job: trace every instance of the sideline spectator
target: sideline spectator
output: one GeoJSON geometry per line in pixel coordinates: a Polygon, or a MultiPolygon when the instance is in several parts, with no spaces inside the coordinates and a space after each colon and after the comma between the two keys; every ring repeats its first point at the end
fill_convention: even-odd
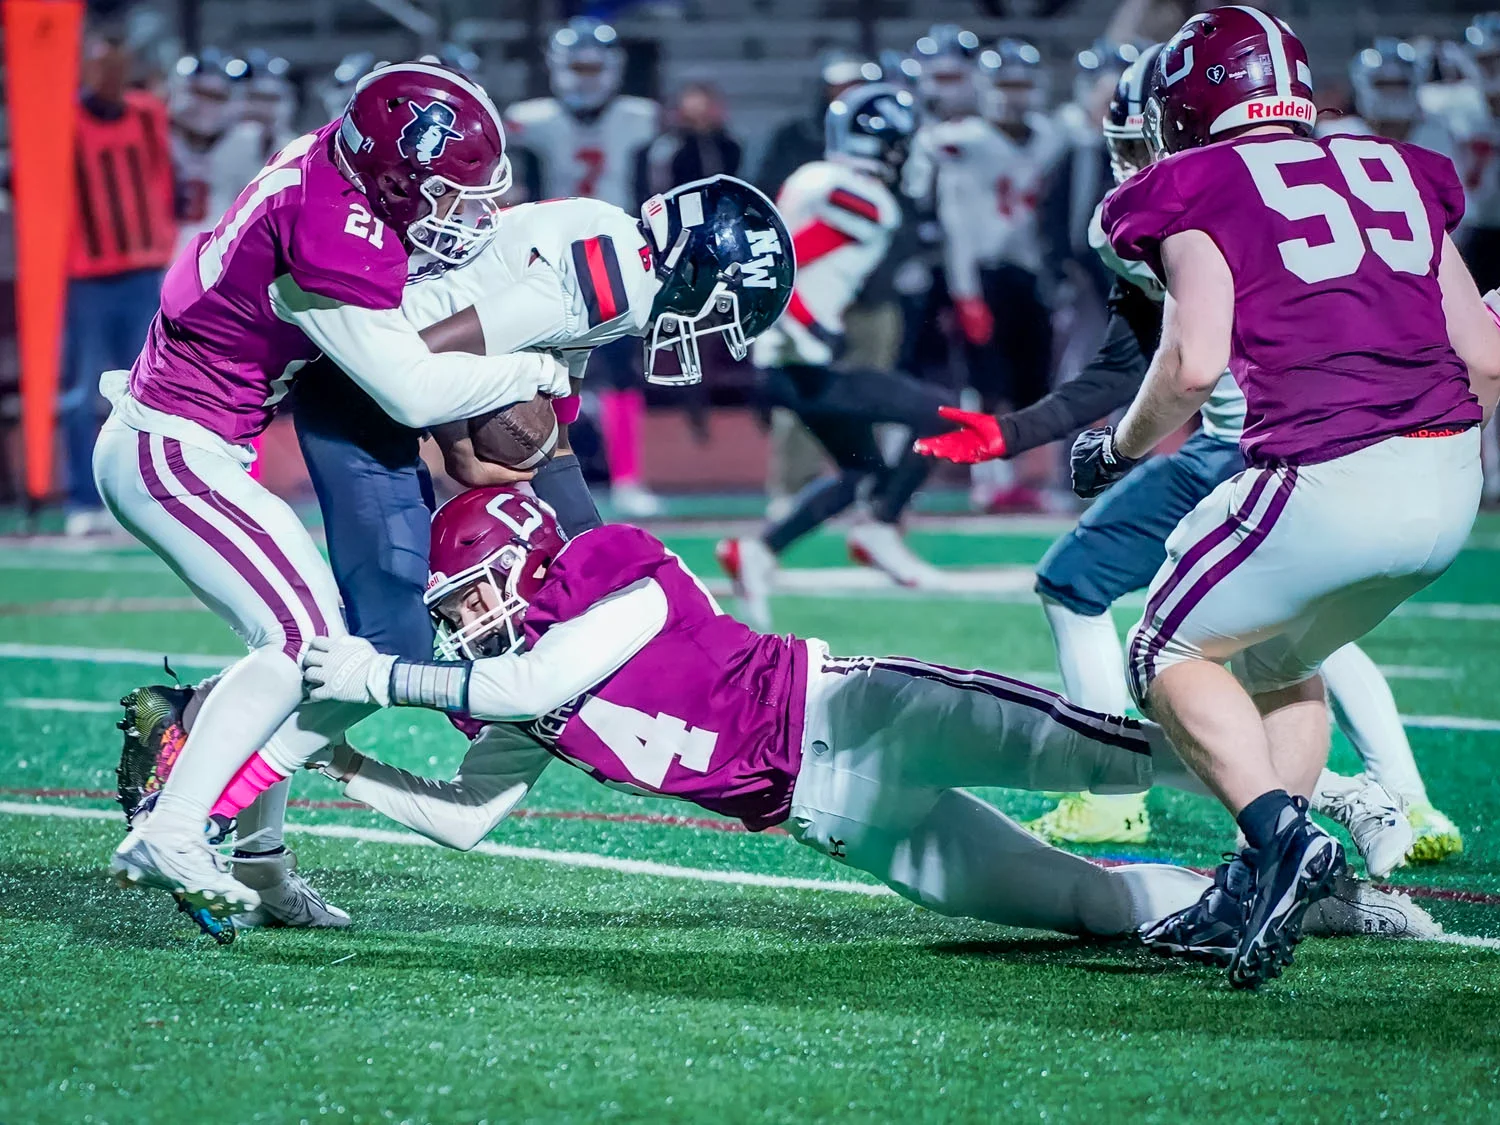
{"type": "Polygon", "coordinates": [[[171,259],[175,242],[174,190],[166,109],[160,99],[144,91],[126,89],[133,59],[120,37],[94,34],[86,45],[77,135],[75,213],[69,266],[62,388],[58,411],[64,433],[68,476],[66,533],[87,534],[112,526],[104,514],[92,475],[92,453],[106,405],[97,388],[101,372],[133,366],[157,307],[164,268],[171,259]]]}
{"type": "Polygon", "coordinates": [[[642,158],[645,162],[645,195],[650,195],[665,191],[676,185],[720,174],[738,174],[742,153],[741,145],[726,131],[726,109],[721,93],[709,83],[692,82],[681,89],[669,111],[670,128],[644,151],[642,158]]]}

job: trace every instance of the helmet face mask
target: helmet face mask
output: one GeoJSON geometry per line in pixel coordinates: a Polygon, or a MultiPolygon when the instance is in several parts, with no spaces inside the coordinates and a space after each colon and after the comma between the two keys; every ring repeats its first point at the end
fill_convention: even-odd
{"type": "Polygon", "coordinates": [[[464,187],[439,176],[433,176],[422,184],[420,190],[429,203],[431,211],[408,227],[407,236],[413,246],[450,265],[460,265],[479,253],[495,237],[502,198],[512,184],[511,166],[506,160],[497,183],[482,187],[464,187]]]}
{"type": "Polygon", "coordinates": [[[641,226],[652,251],[653,268],[660,285],[652,308],[644,350],[645,378],[656,385],[691,385],[702,380],[701,339],[721,334],[733,359],[744,359],[751,342],[780,316],[790,298],[795,267],[791,238],[775,206],[758,190],[736,178],[722,175],[685,184],[647,200],[641,208],[641,226]],[[656,371],[658,355],[670,350],[678,360],[679,372],[656,371]]]}
{"type": "Polygon", "coordinates": [[[524,641],[521,626],[529,604],[516,590],[526,553],[515,544],[507,544],[492,557],[471,571],[459,574],[428,591],[425,599],[434,622],[437,652],[446,660],[474,660],[507,654],[520,648],[524,641]]]}
{"type": "Polygon", "coordinates": [[[1115,182],[1119,185],[1153,161],[1154,155],[1146,136],[1146,102],[1152,87],[1155,60],[1162,47],[1158,44],[1146,47],[1119,76],[1102,124],[1102,128],[1115,182]]]}

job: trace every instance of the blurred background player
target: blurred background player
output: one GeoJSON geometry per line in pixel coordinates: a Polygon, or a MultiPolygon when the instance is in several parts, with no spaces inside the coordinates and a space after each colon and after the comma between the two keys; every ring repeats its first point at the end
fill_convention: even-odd
{"type": "Polygon", "coordinates": [[[1316,129],[1317,135],[1374,135],[1419,145],[1451,157],[1455,156],[1453,140],[1443,119],[1424,110],[1421,104],[1421,59],[1417,46],[1408,41],[1391,38],[1379,38],[1351,59],[1349,71],[1355,114],[1336,118],[1316,129]]]}
{"type": "Polygon", "coordinates": [[[784,184],[779,202],[791,234],[798,268],[787,315],[755,345],[755,362],[764,372],[767,400],[793,411],[819,440],[838,471],[805,487],[785,516],[769,524],[759,536],[725,540],[719,546],[720,562],[736,583],[748,618],[759,628],[769,628],[769,596],[778,555],[794,542],[853,504],[867,488],[871,517],[848,531],[850,553],[859,561],[878,567],[904,586],[940,585],[941,573],[912,554],[899,536],[898,520],[929,469],[923,458],[908,449],[888,464],[875,435],[876,423],[899,423],[920,434],[939,426],[935,410],[950,397],[942,389],[894,371],[859,371],[831,366],[846,328],[844,313],[885,253],[902,212],[891,188],[898,183],[916,130],[916,106],[909,92],[875,83],[847,89],[828,109],[825,158],[800,168],[784,184]]]}
{"type": "Polygon", "coordinates": [[[297,96],[288,76],[288,61],[257,49],[240,58],[212,48],[178,60],[172,81],[172,118],[174,150],[183,215],[178,244],[184,247],[198,234],[211,229],[245,186],[280,148],[296,137],[297,96]]]}
{"type": "MultiPolygon", "coordinates": [[[[859,84],[889,79],[880,65],[844,48],[828,48],[818,58],[818,89],[811,112],[801,113],[778,126],[767,143],[755,183],[773,199],[777,199],[786,180],[801,166],[822,159],[826,148],[826,110],[843,92],[859,84]]],[[[821,474],[825,463],[820,445],[799,418],[787,408],[773,405],[769,407],[770,425],[766,486],[768,519],[779,519],[789,512],[797,493],[821,474]]],[[[891,367],[893,358],[864,366],[891,367]]]]}
{"type": "MultiPolygon", "coordinates": [[[[518,181],[530,199],[577,197],[596,198],[631,212],[649,193],[638,180],[642,154],[661,133],[661,109],[653,100],[620,93],[626,57],[613,26],[578,16],[552,34],[545,59],[553,96],[512,103],[504,113],[507,135],[517,151],[518,181]]],[[[643,483],[641,465],[646,407],[639,366],[639,349],[627,340],[599,349],[592,361],[592,385],[596,390],[600,425],[611,477],[611,502],[623,517],[638,518],[660,514],[661,502],[643,483]]]]}
{"type": "MultiPolygon", "coordinates": [[[[1129,707],[1124,655],[1109,608],[1118,598],[1146,586],[1167,557],[1166,538],[1196,503],[1246,467],[1240,445],[1245,415],[1245,398],[1227,370],[1199,412],[1199,428],[1177,451],[1148,461],[1097,500],[1074,526],[1056,541],[1037,568],[1036,588],[1053,635],[1065,696],[1093,709],[1115,714],[1129,707]]],[[[1350,780],[1327,772],[1319,782],[1312,806],[1350,828],[1371,870],[1382,876],[1405,858],[1435,862],[1462,849],[1458,827],[1430,804],[1391,694],[1374,662],[1352,644],[1330,656],[1323,670],[1341,724],[1364,762],[1370,778],[1350,780]]],[[[1102,346],[1080,373],[1028,409],[993,418],[950,411],[967,429],[918,443],[937,456],[1010,456],[1062,439],[1128,405],[1139,388],[1160,335],[1164,291],[1148,265],[1122,260],[1110,247],[1100,224],[1101,203],[1091,222],[1091,242],[1115,279],[1110,295],[1110,318],[1102,346]]],[[[1047,839],[1081,843],[1145,843],[1151,835],[1144,794],[1107,795],[1079,792],[1027,826],[1047,839]]],[[[1144,136],[1144,106],[1160,45],[1152,45],[1121,75],[1101,126],[1117,184],[1151,163],[1144,136]]]]}
{"type": "Polygon", "coordinates": [[[72,224],[58,417],[64,436],[67,473],[66,534],[85,535],[114,529],[115,521],[105,512],[93,478],[92,457],[107,405],[98,388],[102,372],[128,367],[138,354],[157,309],[164,269],[173,258],[176,242],[174,180],[165,107],[155,95],[129,86],[135,59],[122,37],[112,31],[90,36],[85,47],[77,122],[72,224]]]}

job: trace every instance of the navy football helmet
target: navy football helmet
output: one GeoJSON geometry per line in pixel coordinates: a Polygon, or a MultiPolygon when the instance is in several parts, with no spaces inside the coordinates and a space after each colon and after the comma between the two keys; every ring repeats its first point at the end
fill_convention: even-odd
{"type": "Polygon", "coordinates": [[[1135,60],[1119,77],[1102,125],[1114,179],[1118,185],[1151,162],[1144,136],[1144,108],[1150,92],[1155,61],[1162,48],[1162,44],[1153,44],[1143,49],[1135,60]]]}
{"type": "Polygon", "coordinates": [[[906,161],[917,126],[916,100],[908,91],[886,83],[856,85],[844,91],[830,106],[825,117],[825,153],[828,159],[850,164],[894,183],[906,161]]]}
{"type": "Polygon", "coordinates": [[[625,54],[613,26],[588,17],[575,17],[553,34],[547,50],[546,61],[552,93],[571,112],[590,114],[601,110],[619,91],[624,76],[625,54]]]}
{"type": "Polygon", "coordinates": [[[735,360],[744,359],[751,341],[779,318],[790,299],[796,270],[791,237],[779,212],[763,193],[737,178],[721,175],[681,185],[647,200],[641,210],[641,225],[652,254],[652,266],[661,286],[653,305],[645,350],[646,381],[661,385],[689,385],[702,381],[699,340],[720,333],[735,360]],[[669,348],[677,355],[679,373],[655,371],[657,353],[669,348]]]}

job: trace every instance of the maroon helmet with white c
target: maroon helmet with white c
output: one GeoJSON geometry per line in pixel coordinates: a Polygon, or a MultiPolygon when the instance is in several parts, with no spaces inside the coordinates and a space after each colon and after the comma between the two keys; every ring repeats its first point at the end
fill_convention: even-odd
{"type": "Polygon", "coordinates": [[[552,562],[567,542],[550,507],[534,496],[509,486],[467,490],[443,504],[433,516],[429,558],[429,577],[424,601],[435,621],[439,651],[446,659],[469,660],[511,652],[522,642],[521,621],[552,562]],[[488,583],[491,589],[481,593],[488,606],[484,613],[461,613],[461,608],[479,583],[488,583]]]}
{"type": "Polygon", "coordinates": [[[409,62],[381,66],[360,79],[342,117],[335,144],[335,156],[346,177],[369,199],[373,213],[408,244],[450,264],[462,264],[493,238],[501,197],[510,188],[512,176],[500,113],[483,88],[457,71],[435,63],[409,62]]]}
{"type": "Polygon", "coordinates": [[[1156,80],[1146,106],[1144,132],[1155,155],[1199,147],[1243,129],[1268,124],[1285,124],[1304,134],[1311,134],[1316,116],[1306,49],[1285,22],[1257,9],[1236,5],[1216,8],[1191,18],[1163,48],[1156,61],[1156,80]]]}

